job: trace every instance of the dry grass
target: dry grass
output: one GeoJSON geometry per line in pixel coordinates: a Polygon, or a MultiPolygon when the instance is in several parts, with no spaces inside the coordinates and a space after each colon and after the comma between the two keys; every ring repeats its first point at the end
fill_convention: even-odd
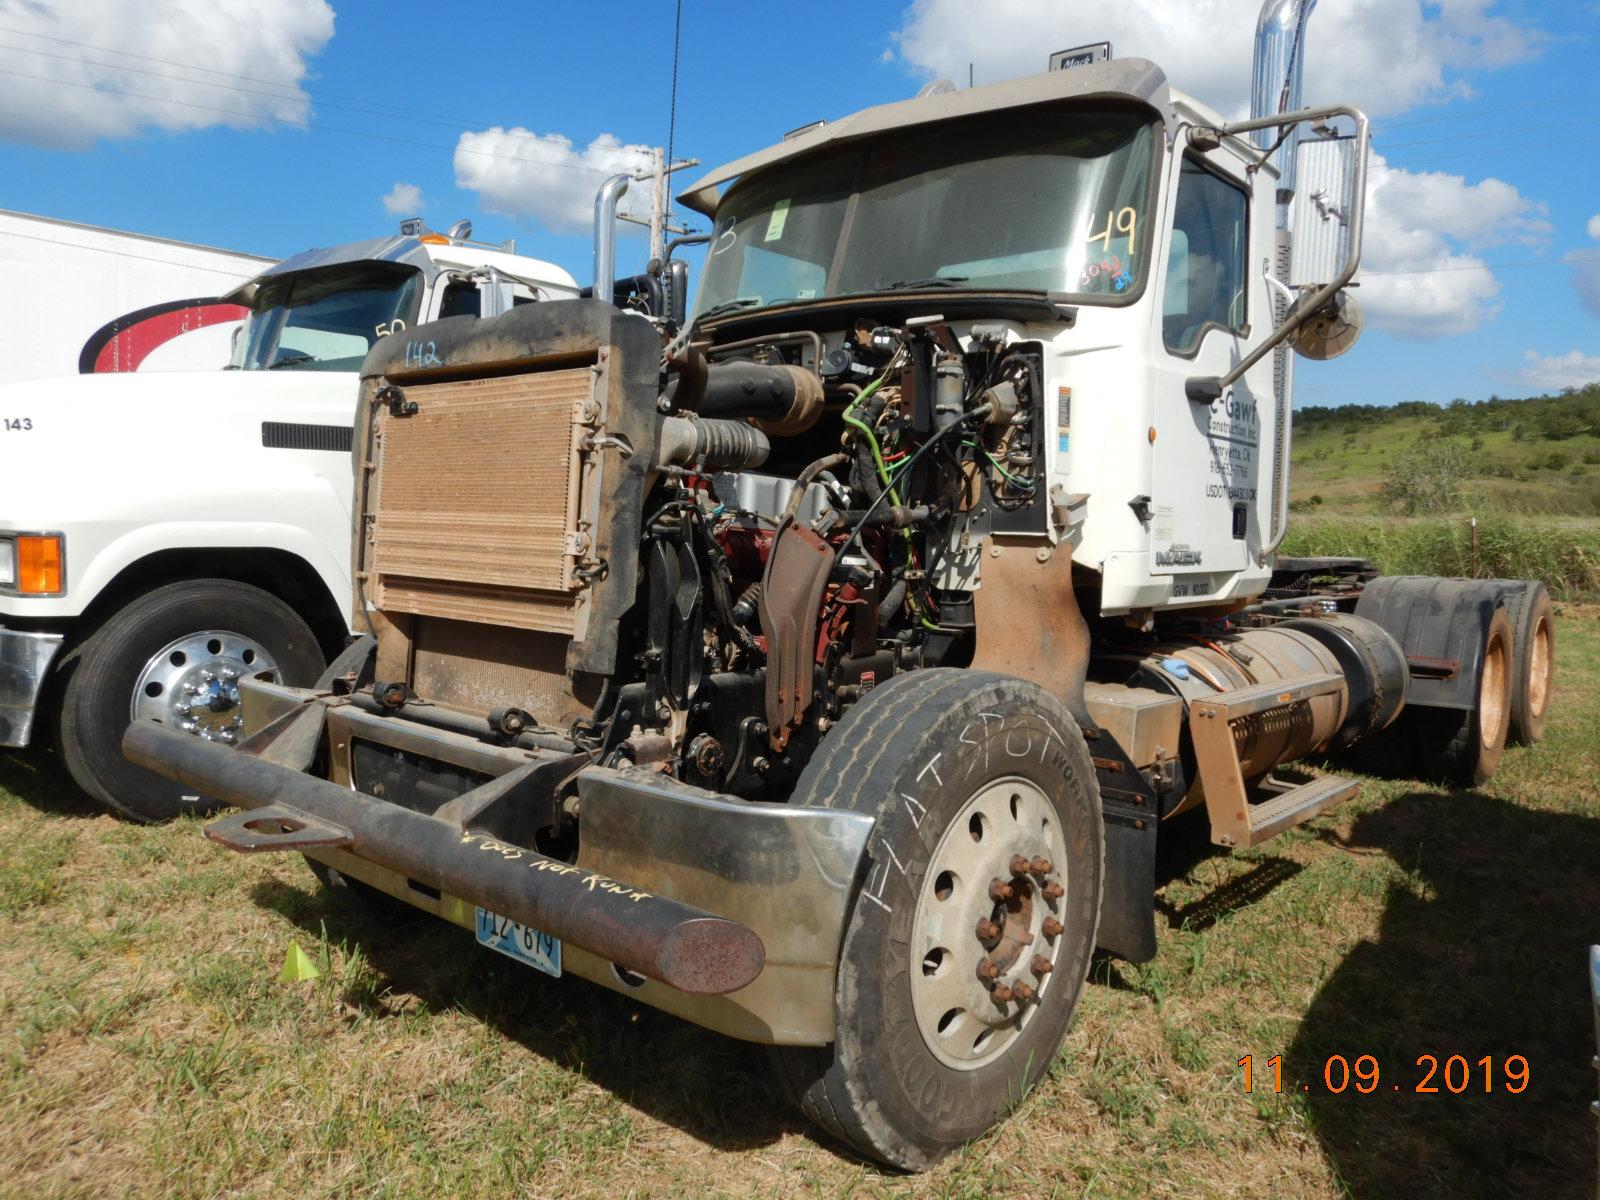
{"type": "Polygon", "coordinates": [[[1074,1029],[1049,1078],[1001,1129],[922,1179],[887,1176],[820,1141],[774,1094],[761,1050],[714,1036],[575,980],[555,983],[473,946],[467,933],[423,920],[398,927],[321,893],[298,859],[231,857],[201,841],[194,823],[143,830],[89,808],[47,761],[0,758],[0,1193],[19,1196],[838,1196],[1593,1196],[1592,1041],[1583,967],[1585,943],[1600,938],[1600,609],[1563,614],[1556,720],[1540,748],[1510,752],[1492,787],[1463,792],[1380,778],[1330,816],[1246,855],[1214,856],[1201,839],[1175,839],[1161,871],[1160,957],[1145,966],[1100,960],[1074,1029]],[[1534,1080],[1526,1094],[1412,1095],[1416,1055],[1526,1055],[1534,1080]],[[1331,1052],[1380,1056],[1385,1086],[1373,1097],[1298,1091],[1331,1052]],[[1242,1093],[1237,1059],[1283,1052],[1288,1093],[1242,1093]],[[322,963],[322,981],[286,986],[276,976],[292,939],[322,963]]]}

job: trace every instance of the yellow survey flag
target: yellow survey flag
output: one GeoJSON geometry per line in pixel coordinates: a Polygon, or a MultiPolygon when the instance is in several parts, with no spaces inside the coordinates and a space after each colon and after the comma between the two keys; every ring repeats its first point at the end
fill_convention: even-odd
{"type": "Polygon", "coordinates": [[[321,972],[296,942],[291,943],[280,978],[282,982],[298,982],[320,978],[321,972]]]}

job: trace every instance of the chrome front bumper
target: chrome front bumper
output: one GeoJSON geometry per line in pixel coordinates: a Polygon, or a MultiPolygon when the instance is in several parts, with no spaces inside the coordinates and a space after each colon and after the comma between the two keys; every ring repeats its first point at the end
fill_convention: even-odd
{"type": "Polygon", "coordinates": [[[36,706],[44,681],[64,639],[64,634],[32,632],[0,628],[0,747],[21,748],[29,744],[36,706]]]}
{"type": "MultiPolygon", "coordinates": [[[[563,945],[563,970],[716,1031],[741,1039],[772,1044],[823,1045],[833,1040],[835,979],[840,944],[874,818],[844,810],[755,802],[709,793],[647,771],[589,766],[578,772],[579,846],[575,867],[587,876],[620,880],[639,890],[748,927],[764,946],[764,966],[749,984],[724,994],[693,993],[623,970],[574,939],[563,945]]],[[[301,770],[322,746],[331,784],[363,794],[353,753],[358,744],[374,745],[495,778],[510,778],[534,754],[396,717],[371,715],[328,695],[249,679],[241,683],[246,739],[229,757],[254,755],[301,770]],[[294,734],[297,719],[316,743],[294,734]]],[[[408,875],[392,853],[364,852],[359,842],[306,846],[300,852],[452,923],[475,929],[476,905],[450,889],[408,875]]],[[[434,820],[458,822],[455,840],[480,843],[489,808],[474,817],[454,801],[434,813],[434,820]]],[[[516,857],[530,852],[502,840],[490,839],[500,855],[516,857]]],[[[144,762],[150,768],[170,775],[172,763],[144,762]]],[[[256,809],[254,794],[230,798],[256,809]]],[[[260,800],[287,798],[262,790],[260,800]]]]}

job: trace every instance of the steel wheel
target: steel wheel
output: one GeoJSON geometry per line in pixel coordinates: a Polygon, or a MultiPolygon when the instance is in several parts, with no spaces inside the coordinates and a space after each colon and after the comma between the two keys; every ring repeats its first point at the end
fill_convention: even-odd
{"type": "Polygon", "coordinates": [[[1538,581],[1524,581],[1523,591],[1507,593],[1505,605],[1513,627],[1513,638],[1510,741],[1522,745],[1534,744],[1542,738],[1553,696],[1553,677],[1555,669],[1555,636],[1553,607],[1546,586],[1538,581]]]}
{"type": "Polygon", "coordinates": [[[1535,627],[1530,647],[1530,666],[1528,682],[1528,697],[1531,714],[1537,718],[1543,718],[1547,714],[1553,659],[1553,634],[1549,617],[1542,614],[1535,627]]]}
{"type": "Polygon", "coordinates": [[[921,967],[912,972],[912,1002],[919,1029],[930,1052],[948,1067],[975,1070],[1003,1054],[1030,1021],[1051,982],[1061,928],[1066,848],[1053,805],[1034,782],[1014,777],[997,781],[976,792],[945,831],[931,857],[912,925],[920,942],[913,949],[921,967]]]}
{"type": "Polygon", "coordinates": [[[1496,630],[1491,632],[1486,644],[1481,671],[1478,713],[1478,732],[1481,744],[1486,749],[1496,748],[1504,743],[1509,722],[1511,655],[1508,640],[1496,630]]]}
{"type": "Polygon", "coordinates": [[[228,630],[204,630],[176,639],[149,658],[136,679],[131,702],[130,719],[157,721],[205,739],[233,745],[242,726],[238,680],[246,675],[281,683],[280,671],[271,654],[256,639],[228,630]]]}

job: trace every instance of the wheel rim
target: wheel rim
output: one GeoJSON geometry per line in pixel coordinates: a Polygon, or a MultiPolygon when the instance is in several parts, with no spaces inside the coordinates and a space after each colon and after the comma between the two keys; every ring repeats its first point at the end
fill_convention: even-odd
{"type": "Polygon", "coordinates": [[[922,1036],[931,1053],[948,1067],[972,1071],[1001,1056],[1032,1020],[1053,983],[1064,928],[1065,841],[1054,805],[1037,785],[1014,776],[988,784],[971,797],[944,832],[930,860],[914,916],[911,973],[913,1010],[922,1036]]]}
{"type": "Polygon", "coordinates": [[[1552,633],[1548,617],[1541,616],[1536,625],[1532,639],[1527,686],[1530,713],[1535,719],[1544,715],[1549,698],[1550,678],[1553,659],[1552,633]]]}
{"type": "Polygon", "coordinates": [[[280,672],[272,655],[256,640],[234,631],[210,630],[189,634],[168,644],[147,661],[136,679],[131,704],[131,720],[152,720],[208,740],[233,744],[240,735],[242,720],[238,682],[245,675],[281,683],[280,672]]]}
{"type": "Polygon", "coordinates": [[[1507,702],[1509,678],[1505,640],[1496,634],[1490,638],[1486,646],[1480,681],[1479,730],[1482,746],[1492,748],[1503,739],[1509,715],[1507,702]]]}

